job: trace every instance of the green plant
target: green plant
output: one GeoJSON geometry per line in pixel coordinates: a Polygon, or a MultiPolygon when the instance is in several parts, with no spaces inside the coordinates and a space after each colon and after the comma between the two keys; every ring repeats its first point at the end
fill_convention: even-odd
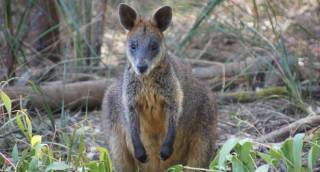
{"type": "MultiPolygon", "coordinates": [[[[0,171],[11,171],[22,172],[27,171],[38,172],[42,171],[46,172],[59,171],[66,171],[75,170],[85,172],[112,172],[112,166],[108,150],[101,147],[97,147],[97,151],[99,152],[99,160],[91,160],[86,157],[85,152],[84,132],[82,128],[76,129],[70,134],[61,132],[61,135],[66,144],[48,142],[43,139],[43,136],[34,133],[32,129],[32,124],[26,109],[16,111],[15,117],[10,117],[11,119],[7,122],[15,122],[23,135],[24,135],[27,141],[17,140],[16,144],[13,147],[10,155],[0,152],[0,171]],[[64,152],[68,152],[66,157],[64,152]]],[[[0,99],[9,114],[12,112],[12,104],[10,98],[2,91],[0,91],[0,99]]]]}
{"type": "Polygon", "coordinates": [[[263,153],[254,149],[253,145],[260,143],[255,143],[250,140],[246,139],[240,140],[241,139],[232,138],[226,141],[222,147],[218,151],[215,157],[210,165],[210,169],[206,169],[194,168],[181,165],[177,165],[172,167],[167,170],[170,172],[181,172],[185,169],[201,170],[208,171],[223,171],[244,172],[267,172],[271,169],[278,170],[280,164],[284,164],[287,172],[302,172],[306,171],[311,172],[317,161],[320,154],[319,135],[315,133],[312,140],[310,143],[311,147],[308,153],[308,162],[307,166],[302,164],[303,146],[304,148],[304,134],[298,134],[291,138],[291,137],[286,140],[279,146],[268,146],[268,153],[263,153]],[[262,159],[265,164],[259,163],[259,167],[256,163],[258,159],[262,159]]]}
{"type": "Polygon", "coordinates": [[[256,156],[256,154],[252,146],[252,142],[248,140],[239,140],[235,138],[230,138],[218,152],[216,156],[210,165],[210,169],[215,170],[221,171],[225,171],[230,167],[226,164],[231,163],[232,172],[233,171],[254,171],[255,164],[254,160],[256,156]],[[234,152],[231,151],[234,150],[234,152]]]}
{"type": "Polygon", "coordinates": [[[281,78],[283,82],[287,88],[289,93],[289,99],[292,103],[294,105],[302,110],[307,111],[306,106],[302,98],[301,93],[301,84],[299,80],[300,79],[298,65],[298,56],[294,55],[289,55],[287,48],[284,42],[282,31],[279,26],[276,15],[276,11],[270,1],[264,1],[263,6],[266,12],[269,21],[271,26],[272,32],[275,38],[275,41],[274,45],[270,45],[274,54],[275,54],[276,59],[273,59],[276,64],[275,71],[279,71],[281,78]]]}

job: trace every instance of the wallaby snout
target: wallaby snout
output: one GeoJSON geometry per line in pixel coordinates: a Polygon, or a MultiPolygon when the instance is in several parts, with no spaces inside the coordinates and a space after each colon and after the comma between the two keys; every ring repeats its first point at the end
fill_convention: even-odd
{"type": "Polygon", "coordinates": [[[140,65],[137,65],[137,69],[140,74],[142,74],[146,72],[148,68],[148,65],[142,65],[144,64],[140,65]]]}

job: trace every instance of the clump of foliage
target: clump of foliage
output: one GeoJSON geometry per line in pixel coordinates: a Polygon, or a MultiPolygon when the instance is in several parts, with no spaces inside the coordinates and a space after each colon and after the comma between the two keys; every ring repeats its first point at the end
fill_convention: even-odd
{"type": "MultiPolygon", "coordinates": [[[[319,135],[315,134],[310,142],[309,141],[310,148],[308,152],[307,164],[303,165],[302,163],[303,147],[307,146],[304,142],[305,135],[301,133],[289,138],[279,145],[273,146],[268,146],[268,150],[266,152],[262,152],[254,149],[253,145],[258,143],[245,139],[241,140],[234,138],[229,139],[221,148],[210,165],[210,169],[203,169],[206,171],[226,171],[241,172],[245,171],[250,172],[267,172],[271,170],[275,171],[281,168],[289,172],[302,172],[306,171],[310,172],[314,171],[314,167],[318,159],[320,148],[320,144],[319,135]],[[257,160],[262,160],[259,165],[255,162],[260,162],[257,160]]],[[[181,172],[185,169],[204,170],[190,167],[186,167],[181,165],[177,165],[169,169],[168,171],[173,172],[181,172]]]]}
{"type": "MultiPolygon", "coordinates": [[[[86,157],[85,152],[84,132],[80,128],[76,129],[70,134],[62,133],[63,140],[68,144],[54,143],[43,140],[43,136],[39,135],[34,135],[32,128],[33,127],[30,119],[25,109],[22,109],[15,112],[15,116],[10,119],[3,125],[0,127],[2,128],[10,123],[15,123],[28,142],[18,142],[13,147],[10,155],[0,152],[0,171],[11,171],[22,172],[27,171],[38,172],[42,171],[46,172],[57,171],[69,171],[98,172],[112,172],[112,165],[108,150],[102,147],[97,147],[97,151],[99,152],[99,160],[92,160],[86,157]]],[[[10,117],[12,112],[12,103],[9,97],[4,92],[0,91],[0,96],[4,106],[10,117]]]]}

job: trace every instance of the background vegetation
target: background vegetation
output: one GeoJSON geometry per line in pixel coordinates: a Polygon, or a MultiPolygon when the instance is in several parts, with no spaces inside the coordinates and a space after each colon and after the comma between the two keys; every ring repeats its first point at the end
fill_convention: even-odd
{"type": "MultiPolygon", "coordinates": [[[[133,6],[145,16],[150,15],[154,9],[164,4],[173,6],[174,12],[173,23],[165,34],[170,53],[186,59],[192,66],[195,77],[208,84],[217,95],[219,106],[219,150],[207,169],[177,165],[168,171],[180,171],[184,169],[211,171],[320,171],[319,153],[320,149],[319,129],[320,119],[320,4],[319,0],[254,0],[250,1],[240,0],[190,0],[180,1],[176,0],[132,1],[124,1],[133,6]]],[[[125,61],[124,48],[125,34],[118,22],[116,10],[119,0],[1,0],[0,6],[0,171],[113,171],[108,151],[104,148],[103,135],[99,125],[99,110],[103,92],[114,79],[120,75],[125,61]]]]}

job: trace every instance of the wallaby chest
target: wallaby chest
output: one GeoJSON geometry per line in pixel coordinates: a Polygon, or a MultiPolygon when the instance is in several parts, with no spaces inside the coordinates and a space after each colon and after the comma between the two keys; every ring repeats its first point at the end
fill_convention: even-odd
{"type": "Polygon", "coordinates": [[[149,84],[145,84],[140,89],[136,98],[136,109],[138,113],[140,122],[140,135],[144,145],[147,150],[153,152],[159,152],[160,146],[162,142],[166,132],[167,124],[166,120],[167,116],[165,108],[165,100],[163,96],[159,92],[156,88],[149,84]]]}

